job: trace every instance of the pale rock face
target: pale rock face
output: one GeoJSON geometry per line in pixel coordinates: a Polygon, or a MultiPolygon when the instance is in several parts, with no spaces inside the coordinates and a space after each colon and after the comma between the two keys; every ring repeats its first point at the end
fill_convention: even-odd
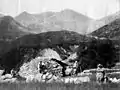
{"type": "Polygon", "coordinates": [[[27,77],[29,75],[37,75],[39,73],[38,68],[38,63],[41,61],[48,61],[52,58],[57,58],[55,59],[61,60],[61,59],[58,53],[55,51],[51,49],[45,49],[40,52],[40,56],[39,56],[34,59],[33,59],[29,62],[25,63],[20,67],[20,71],[19,72],[20,76],[25,77],[27,77]]]}
{"type": "Polygon", "coordinates": [[[54,58],[58,60],[61,60],[60,56],[57,52],[53,50],[48,48],[49,49],[45,49],[40,52],[40,55],[43,57],[48,57],[50,60],[50,58],[54,58]]]}

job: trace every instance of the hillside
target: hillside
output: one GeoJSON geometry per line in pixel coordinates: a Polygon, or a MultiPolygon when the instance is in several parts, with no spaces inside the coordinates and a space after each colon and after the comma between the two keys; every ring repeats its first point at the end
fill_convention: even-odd
{"type": "Polygon", "coordinates": [[[21,62],[24,62],[26,60],[30,60],[31,58],[35,58],[37,53],[41,50],[45,49],[46,48],[51,48],[59,53],[62,59],[63,59],[69,55],[68,52],[71,52],[73,50],[68,46],[72,45],[70,46],[78,45],[81,41],[85,41],[85,37],[77,33],[68,31],[55,31],[51,32],[42,33],[35,35],[33,34],[24,36],[14,41],[10,44],[9,44],[6,46],[7,48],[4,47],[2,51],[3,52],[0,52],[1,59],[0,62],[3,66],[10,68],[9,69],[14,67],[21,62]],[[67,51],[67,52],[64,52],[64,50],[67,51]],[[60,48],[62,47],[63,49],[60,48]],[[27,59],[24,58],[26,57],[27,59]],[[27,58],[26,56],[27,54],[27,58]]]}
{"type": "Polygon", "coordinates": [[[120,19],[120,11],[119,11],[115,13],[107,16],[99,20],[93,21],[90,25],[89,30],[88,28],[88,32],[91,32],[96,30],[104,26],[105,25],[106,25],[112,22],[117,19],[120,19]]]}
{"type": "Polygon", "coordinates": [[[85,33],[86,33],[88,27],[91,21],[93,21],[92,19],[86,16],[81,14],[69,9],[66,9],[60,12],[46,12],[39,14],[31,14],[25,13],[28,15],[23,15],[24,14],[23,13],[18,16],[17,15],[16,20],[20,22],[22,21],[26,23],[27,23],[27,26],[32,30],[30,31],[35,31],[37,33],[51,31],[59,31],[64,29],[66,30],[73,31],[84,34],[85,33]],[[27,18],[28,19],[30,16],[30,19],[28,20],[24,19],[25,18],[27,18]],[[25,17],[23,18],[20,18],[22,14],[22,17],[25,17]]]}
{"type": "Polygon", "coordinates": [[[28,34],[30,33],[26,31],[28,31],[28,29],[27,28],[23,26],[19,23],[14,20],[11,16],[3,16],[5,17],[1,17],[0,20],[0,40],[12,40],[25,35],[28,34]]]}
{"type": "MultiPolygon", "coordinates": [[[[113,64],[119,60],[117,59],[119,58],[115,57],[116,50],[115,52],[113,43],[111,43],[111,41],[106,39],[104,40],[98,40],[94,38],[87,37],[83,35],[79,34],[75,32],[69,31],[63,30],[65,31],[54,31],[37,34],[36,35],[34,34],[24,36],[10,43],[4,47],[0,53],[0,60],[1,66],[3,66],[6,70],[10,71],[13,67],[14,68],[20,69],[18,68],[25,63],[30,62],[32,60],[37,60],[37,58],[41,57],[43,56],[41,56],[44,51],[45,50],[49,49],[53,51],[59,55],[61,60],[66,61],[66,59],[68,63],[68,61],[75,62],[73,61],[77,60],[82,63],[82,70],[90,68],[95,68],[98,63],[102,63],[105,67],[110,67],[115,65],[113,64]],[[75,57],[73,54],[75,54],[76,53],[75,57]],[[73,59],[69,59],[72,58],[73,56],[73,59]]],[[[46,56],[54,56],[51,51],[46,51],[46,56]]],[[[43,59],[44,61],[44,58],[43,59]]]]}
{"type": "Polygon", "coordinates": [[[119,40],[120,38],[120,19],[116,19],[115,21],[111,22],[111,23],[106,25],[91,33],[91,35],[99,37],[105,37],[113,39],[115,39],[119,40]]]}

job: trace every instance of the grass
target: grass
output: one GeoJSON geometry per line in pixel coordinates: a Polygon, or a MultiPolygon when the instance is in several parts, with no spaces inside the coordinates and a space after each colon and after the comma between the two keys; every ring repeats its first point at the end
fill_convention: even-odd
{"type": "Polygon", "coordinates": [[[86,83],[78,84],[70,83],[64,84],[66,83],[54,83],[56,82],[52,83],[41,83],[37,82],[27,83],[23,82],[19,83],[0,83],[0,90],[120,90],[120,83],[118,84],[113,83],[105,84],[101,84],[101,85],[96,83],[95,81],[96,81],[94,74],[91,78],[92,81],[90,83],[86,83]]]}
{"type": "Polygon", "coordinates": [[[16,83],[12,84],[8,83],[4,83],[0,84],[0,90],[120,90],[120,85],[118,84],[109,84],[99,85],[96,83],[95,83],[91,82],[93,83],[89,83],[77,84],[71,84],[57,83],[24,83],[14,84],[16,83]]]}

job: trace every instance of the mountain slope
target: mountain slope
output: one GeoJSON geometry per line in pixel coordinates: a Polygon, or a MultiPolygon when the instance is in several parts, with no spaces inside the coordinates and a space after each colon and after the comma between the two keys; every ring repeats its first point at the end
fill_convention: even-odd
{"type": "Polygon", "coordinates": [[[91,32],[96,30],[104,26],[105,25],[106,25],[112,22],[117,19],[120,19],[120,11],[118,12],[117,12],[111,15],[105,17],[99,20],[93,21],[90,25],[89,30],[88,28],[88,32],[91,32]]]}
{"type": "Polygon", "coordinates": [[[116,39],[114,38],[119,39],[120,39],[120,19],[116,19],[115,21],[111,22],[111,23],[106,25],[91,33],[91,35],[101,37],[106,37],[110,38],[114,39],[112,38],[116,39]]]}
{"type": "Polygon", "coordinates": [[[10,40],[15,39],[24,35],[28,34],[30,33],[26,31],[28,31],[27,28],[26,28],[19,23],[14,20],[11,16],[3,16],[5,17],[1,17],[0,20],[0,37],[1,41],[2,39],[6,40],[10,40]]]}

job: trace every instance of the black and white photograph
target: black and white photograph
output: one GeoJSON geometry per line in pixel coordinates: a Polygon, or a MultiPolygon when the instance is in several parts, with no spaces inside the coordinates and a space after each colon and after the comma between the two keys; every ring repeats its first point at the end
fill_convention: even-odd
{"type": "Polygon", "coordinates": [[[0,0],[0,90],[120,90],[120,0],[0,0]]]}

